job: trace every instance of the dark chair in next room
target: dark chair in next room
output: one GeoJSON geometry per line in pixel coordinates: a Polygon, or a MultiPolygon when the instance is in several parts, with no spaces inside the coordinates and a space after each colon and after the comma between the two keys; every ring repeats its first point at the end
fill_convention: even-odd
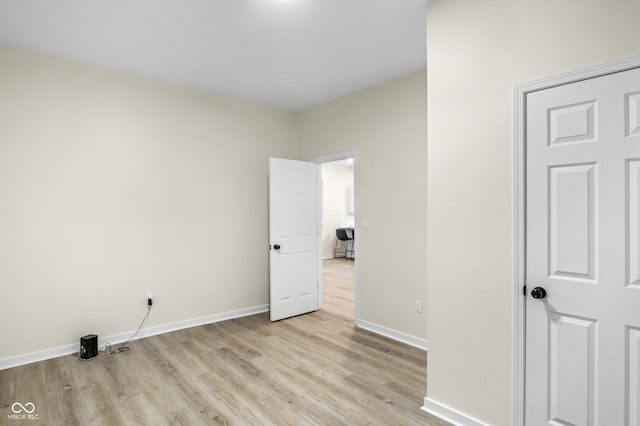
{"type": "Polygon", "coordinates": [[[344,257],[348,259],[354,259],[353,241],[354,243],[353,235],[346,229],[340,228],[336,230],[336,239],[334,247],[334,257],[344,257]],[[339,241],[342,241],[342,250],[338,250],[339,241]],[[336,256],[340,254],[343,256],[336,256]]]}

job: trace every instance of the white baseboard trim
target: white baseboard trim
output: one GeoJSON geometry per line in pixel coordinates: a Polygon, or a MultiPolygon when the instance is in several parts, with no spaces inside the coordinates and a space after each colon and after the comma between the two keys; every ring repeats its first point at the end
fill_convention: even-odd
{"type": "MultiPolygon", "coordinates": [[[[142,337],[147,337],[193,327],[252,315],[269,311],[270,308],[268,304],[259,306],[222,313],[210,315],[193,319],[143,329],[142,337]]],[[[116,338],[117,343],[125,341],[130,337],[131,333],[125,333],[117,336],[111,336],[116,338]]],[[[114,344],[110,341],[100,342],[100,346],[107,343],[114,344]]]]}
{"type": "Polygon", "coordinates": [[[392,339],[426,351],[427,349],[427,340],[422,339],[381,326],[364,320],[356,320],[356,326],[372,332],[392,339]]]}
{"type": "Polygon", "coordinates": [[[445,405],[431,399],[425,396],[422,410],[451,423],[456,426],[487,426],[486,424],[457,411],[445,405]]]}
{"type": "MultiPolygon", "coordinates": [[[[249,308],[217,314],[151,327],[142,329],[140,335],[135,339],[143,338],[188,328],[252,315],[269,311],[270,307],[268,304],[249,308]]],[[[79,352],[79,342],[76,343],[40,351],[12,357],[0,359],[0,370],[11,368],[31,363],[67,355],[79,352]]],[[[132,336],[135,330],[103,338],[99,338],[98,346],[101,348],[108,343],[112,345],[124,342],[132,336]]]]}

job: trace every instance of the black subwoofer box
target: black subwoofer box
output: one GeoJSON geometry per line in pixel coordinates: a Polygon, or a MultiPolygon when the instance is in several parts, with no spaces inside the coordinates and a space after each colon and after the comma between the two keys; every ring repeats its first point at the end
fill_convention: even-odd
{"type": "Polygon", "coordinates": [[[98,335],[90,334],[80,338],[80,359],[89,359],[95,357],[98,353],[98,335]]]}

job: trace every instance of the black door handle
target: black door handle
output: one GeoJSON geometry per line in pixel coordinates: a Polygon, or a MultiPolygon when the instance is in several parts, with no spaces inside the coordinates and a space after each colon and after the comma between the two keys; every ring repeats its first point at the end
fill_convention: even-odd
{"type": "Polygon", "coordinates": [[[532,297],[536,299],[544,299],[547,295],[547,293],[545,289],[541,287],[535,287],[531,292],[532,297]]]}
{"type": "Polygon", "coordinates": [[[275,250],[278,250],[282,247],[278,244],[275,244],[274,247],[275,250]]]}

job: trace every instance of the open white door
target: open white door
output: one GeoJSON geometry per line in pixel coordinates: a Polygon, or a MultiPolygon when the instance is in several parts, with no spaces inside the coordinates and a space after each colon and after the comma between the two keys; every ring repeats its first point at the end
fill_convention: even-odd
{"type": "Polygon", "coordinates": [[[269,163],[270,282],[270,320],[274,321],[314,311],[319,308],[318,279],[319,266],[318,239],[318,188],[317,173],[318,167],[316,163],[274,158],[270,158],[269,163]]]}
{"type": "Polygon", "coordinates": [[[640,425],[640,68],[538,91],[527,95],[527,134],[526,263],[527,286],[526,321],[526,425],[640,425]]]}

